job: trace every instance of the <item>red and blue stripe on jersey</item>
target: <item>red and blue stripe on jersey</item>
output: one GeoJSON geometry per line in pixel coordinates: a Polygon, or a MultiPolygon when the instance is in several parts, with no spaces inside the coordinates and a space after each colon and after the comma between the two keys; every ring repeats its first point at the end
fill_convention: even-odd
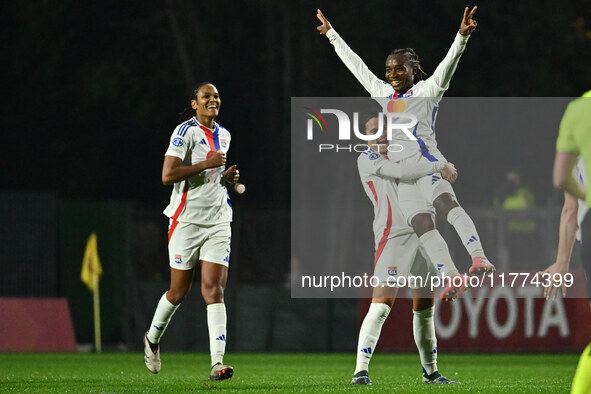
{"type": "Polygon", "coordinates": [[[216,125],[215,129],[213,131],[210,129],[204,126],[200,125],[200,127],[204,132],[211,150],[217,151],[220,150],[219,131],[219,127],[216,125]]]}

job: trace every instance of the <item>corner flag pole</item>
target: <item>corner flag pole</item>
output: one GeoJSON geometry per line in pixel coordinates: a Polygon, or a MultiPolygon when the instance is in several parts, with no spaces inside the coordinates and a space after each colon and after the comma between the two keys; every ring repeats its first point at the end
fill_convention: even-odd
{"type": "Polygon", "coordinates": [[[100,304],[99,279],[103,272],[98,253],[97,238],[96,233],[92,232],[88,240],[83,258],[81,274],[80,278],[83,282],[93,294],[93,305],[95,340],[95,352],[100,353],[102,349],[101,344],[100,304]]]}
{"type": "Polygon", "coordinates": [[[94,285],[93,294],[94,323],[95,341],[95,349],[96,353],[102,353],[101,336],[100,306],[99,280],[99,276],[97,272],[93,272],[93,281],[94,285]]]}

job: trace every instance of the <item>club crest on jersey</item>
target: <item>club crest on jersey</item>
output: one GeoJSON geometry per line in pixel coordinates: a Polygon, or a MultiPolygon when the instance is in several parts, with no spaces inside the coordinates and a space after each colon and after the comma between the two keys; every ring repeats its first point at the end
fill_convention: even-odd
{"type": "Polygon", "coordinates": [[[414,93],[412,89],[408,91],[401,95],[395,92],[387,97],[391,99],[396,98],[404,98],[413,96],[414,93]]]}
{"type": "Polygon", "coordinates": [[[177,254],[175,256],[175,263],[180,264],[182,263],[182,256],[177,254]]]}
{"type": "Polygon", "coordinates": [[[380,156],[380,154],[376,152],[369,154],[369,160],[377,160],[380,156]]]}
{"type": "Polygon", "coordinates": [[[397,266],[390,266],[392,267],[388,267],[388,274],[389,276],[393,276],[397,275],[397,266]]]}
{"type": "Polygon", "coordinates": [[[178,138],[174,138],[172,142],[173,145],[179,147],[183,145],[183,140],[184,139],[176,137],[178,138]]]}
{"type": "Polygon", "coordinates": [[[226,148],[227,146],[227,141],[226,139],[222,139],[220,140],[221,146],[222,148],[226,148]]]}

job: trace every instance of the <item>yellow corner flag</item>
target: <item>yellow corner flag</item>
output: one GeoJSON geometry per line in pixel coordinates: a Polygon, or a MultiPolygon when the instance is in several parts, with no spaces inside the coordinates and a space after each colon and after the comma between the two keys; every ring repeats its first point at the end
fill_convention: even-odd
{"type": "Polygon", "coordinates": [[[82,282],[84,282],[91,292],[96,288],[95,283],[98,284],[98,279],[103,273],[97,246],[97,238],[96,233],[92,232],[87,242],[82,264],[81,277],[82,282]]]}
{"type": "Polygon", "coordinates": [[[96,233],[92,232],[87,242],[82,264],[81,275],[81,279],[93,294],[94,325],[95,335],[95,351],[100,353],[102,349],[101,344],[100,304],[99,285],[99,278],[103,272],[98,253],[97,240],[96,233]]]}

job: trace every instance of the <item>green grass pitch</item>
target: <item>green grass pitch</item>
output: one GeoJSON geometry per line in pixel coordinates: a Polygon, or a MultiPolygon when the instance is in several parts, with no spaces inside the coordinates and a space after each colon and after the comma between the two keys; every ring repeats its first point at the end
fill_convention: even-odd
{"type": "Polygon", "coordinates": [[[491,393],[496,392],[525,393],[533,392],[568,393],[579,356],[575,354],[546,355],[446,354],[439,356],[439,368],[445,376],[462,382],[461,386],[424,385],[420,381],[420,365],[416,354],[375,354],[370,365],[370,375],[376,385],[369,387],[350,386],[350,380],[354,367],[354,354],[227,354],[226,361],[235,368],[235,374],[232,379],[220,382],[208,381],[209,354],[171,353],[162,355],[163,368],[159,374],[153,375],[145,367],[141,353],[105,353],[96,354],[0,354],[0,393],[40,392],[47,393],[134,392],[234,392],[238,391],[267,393],[296,392],[312,393],[331,392],[393,392],[417,393],[446,391],[491,393]]]}

